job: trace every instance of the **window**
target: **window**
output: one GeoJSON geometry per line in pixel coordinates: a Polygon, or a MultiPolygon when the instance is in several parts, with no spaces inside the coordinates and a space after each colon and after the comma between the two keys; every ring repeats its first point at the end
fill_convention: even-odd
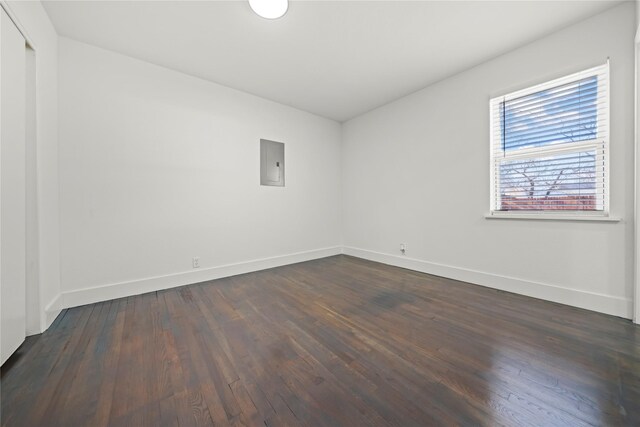
{"type": "Polygon", "coordinates": [[[610,68],[607,64],[490,100],[491,133],[491,215],[516,213],[608,215],[609,114],[608,77],[610,68]]]}

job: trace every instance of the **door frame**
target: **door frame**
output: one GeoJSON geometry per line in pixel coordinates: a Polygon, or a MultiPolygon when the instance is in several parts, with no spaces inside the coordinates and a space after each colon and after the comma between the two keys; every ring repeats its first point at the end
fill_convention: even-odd
{"type": "MultiPolygon", "coordinates": [[[[634,211],[634,286],[633,309],[633,322],[640,325],[640,128],[639,130],[640,122],[640,24],[636,34],[634,47],[635,53],[635,82],[634,123],[635,132],[634,137],[635,141],[634,170],[634,197],[635,202],[634,211]]],[[[639,3],[636,7],[640,7],[639,3]]]]}
{"type": "MultiPolygon", "coordinates": [[[[26,279],[26,332],[27,336],[43,332],[44,314],[40,298],[41,294],[39,275],[40,270],[39,243],[39,225],[40,220],[38,209],[38,144],[39,140],[38,129],[37,94],[38,90],[37,83],[37,47],[7,0],[0,0],[0,8],[6,13],[26,42],[26,55],[32,55],[31,70],[33,96],[31,100],[25,99],[29,113],[33,115],[31,134],[32,140],[28,140],[29,129],[25,138],[25,144],[32,144],[31,150],[25,145],[26,155],[30,156],[25,163],[25,173],[32,175],[25,177],[27,205],[26,219],[26,249],[25,260],[27,271],[25,271],[26,279]],[[35,215],[30,215],[29,206],[35,210],[35,215]],[[30,272],[29,267],[30,259],[34,266],[30,272]],[[30,243],[28,236],[35,234],[30,243]],[[27,169],[29,164],[33,166],[32,170],[27,169]]],[[[30,61],[25,57],[27,65],[30,61]]],[[[27,120],[26,126],[30,125],[27,120]]]]}

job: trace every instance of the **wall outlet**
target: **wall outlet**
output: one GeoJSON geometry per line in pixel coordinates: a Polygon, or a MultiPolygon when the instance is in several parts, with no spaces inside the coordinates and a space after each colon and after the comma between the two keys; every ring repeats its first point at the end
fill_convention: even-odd
{"type": "Polygon", "coordinates": [[[192,264],[193,268],[199,268],[200,266],[199,257],[193,257],[192,260],[192,264]]]}
{"type": "Polygon", "coordinates": [[[406,253],[406,245],[405,243],[401,243],[400,246],[400,251],[404,256],[406,253]]]}

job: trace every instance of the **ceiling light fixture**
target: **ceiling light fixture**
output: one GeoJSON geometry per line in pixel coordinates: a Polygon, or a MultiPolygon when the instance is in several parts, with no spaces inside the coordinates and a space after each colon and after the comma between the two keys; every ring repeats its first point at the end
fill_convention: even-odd
{"type": "Polygon", "coordinates": [[[249,0],[250,6],[255,13],[264,18],[269,19],[276,19],[281,17],[287,12],[288,8],[288,0],[249,0]]]}

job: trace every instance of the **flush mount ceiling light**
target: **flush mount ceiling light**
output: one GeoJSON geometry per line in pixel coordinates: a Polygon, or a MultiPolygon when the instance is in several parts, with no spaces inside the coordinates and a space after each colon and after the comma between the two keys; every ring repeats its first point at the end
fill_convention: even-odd
{"type": "Polygon", "coordinates": [[[287,12],[288,6],[288,0],[249,0],[250,6],[255,13],[264,18],[269,19],[276,19],[281,17],[287,12]]]}

